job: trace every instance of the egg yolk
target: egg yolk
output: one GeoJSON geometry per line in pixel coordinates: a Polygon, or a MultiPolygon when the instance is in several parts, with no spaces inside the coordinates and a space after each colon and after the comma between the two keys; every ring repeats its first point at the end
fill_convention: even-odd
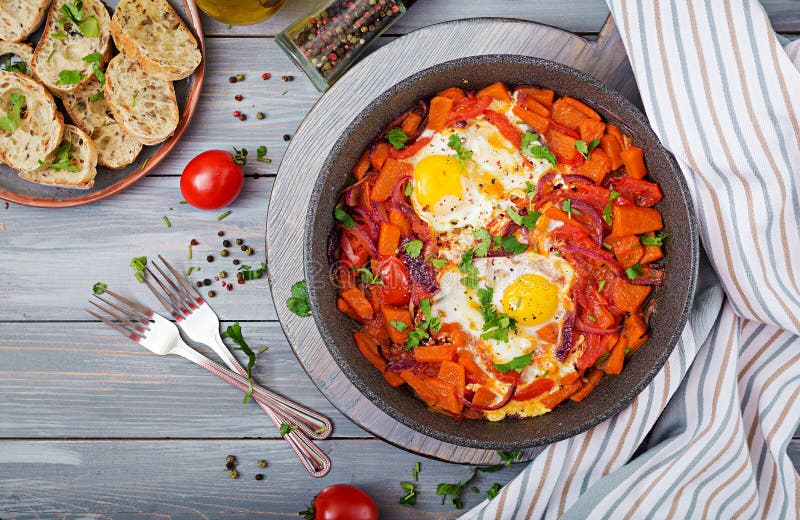
{"type": "Polygon", "coordinates": [[[462,182],[463,169],[458,159],[454,156],[432,155],[421,160],[415,167],[413,172],[414,184],[413,195],[421,206],[432,208],[438,203],[451,197],[460,199],[463,193],[462,182]]]}
{"type": "Polygon", "coordinates": [[[520,326],[530,326],[545,322],[552,318],[558,308],[558,287],[542,276],[537,274],[525,274],[518,278],[506,288],[503,295],[502,304],[505,311],[508,315],[516,320],[520,326]]]}

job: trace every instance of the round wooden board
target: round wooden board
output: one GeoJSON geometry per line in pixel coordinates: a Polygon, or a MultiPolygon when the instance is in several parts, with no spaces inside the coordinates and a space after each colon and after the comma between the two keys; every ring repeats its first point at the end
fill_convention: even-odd
{"type": "MultiPolygon", "coordinates": [[[[203,57],[196,70],[188,78],[173,83],[180,112],[179,123],[174,133],[164,142],[154,146],[145,146],[140,154],[133,163],[120,170],[113,170],[98,165],[94,186],[89,189],[71,189],[32,183],[18,177],[15,170],[6,165],[0,164],[0,199],[27,206],[53,208],[81,206],[107,198],[126,189],[155,169],[159,164],[179,142],[191,121],[200,98],[205,73],[206,51],[200,14],[194,0],[168,0],[170,4],[195,35],[203,57]]],[[[42,34],[41,27],[27,40],[35,46],[42,34]]],[[[118,4],[118,0],[102,0],[112,13],[118,4]]],[[[58,100],[59,108],[65,116],[65,122],[72,122],[58,100]]]]}
{"type": "MultiPolygon", "coordinates": [[[[285,304],[292,284],[304,278],[303,235],[310,194],[326,158],[335,142],[356,115],[383,92],[404,78],[439,63],[463,57],[488,54],[516,54],[540,57],[563,63],[584,71],[618,90],[639,106],[638,92],[622,43],[611,18],[607,20],[597,40],[593,42],[555,28],[518,20],[483,18],[454,21],[427,27],[408,34],[370,54],[343,77],[317,102],[297,131],[281,164],[270,200],[267,227],[267,248],[270,282],[275,305],[283,328],[298,359],[315,384],[337,409],[365,430],[399,447],[419,454],[457,463],[482,464],[499,462],[495,452],[458,446],[433,439],[401,424],[383,412],[357,390],[342,372],[327,349],[313,319],[298,317],[287,310],[285,304]]],[[[523,452],[523,461],[532,458],[542,448],[534,448],[523,452]]]]}

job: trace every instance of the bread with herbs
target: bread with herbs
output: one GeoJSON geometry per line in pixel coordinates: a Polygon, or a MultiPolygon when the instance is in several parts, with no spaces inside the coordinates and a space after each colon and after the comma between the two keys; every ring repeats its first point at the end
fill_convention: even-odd
{"type": "Polygon", "coordinates": [[[19,171],[19,177],[35,183],[75,189],[87,189],[93,187],[97,169],[97,150],[90,136],[75,126],[65,125],[63,136],[57,149],[41,163],[38,169],[31,171],[19,171]]]}

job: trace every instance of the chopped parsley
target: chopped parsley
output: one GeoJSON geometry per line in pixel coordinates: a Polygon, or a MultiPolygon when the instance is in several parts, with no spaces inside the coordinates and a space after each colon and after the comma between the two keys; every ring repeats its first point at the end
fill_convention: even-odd
{"type": "Polygon", "coordinates": [[[22,109],[26,102],[26,98],[18,93],[10,93],[10,100],[12,105],[10,110],[7,112],[6,117],[0,118],[0,129],[10,133],[15,131],[19,127],[21,120],[22,109]]]}
{"type": "Polygon", "coordinates": [[[568,214],[569,218],[571,219],[573,214],[580,216],[583,214],[579,211],[572,208],[571,199],[565,199],[562,204],[561,209],[568,214]]]}
{"type": "Polygon", "coordinates": [[[56,82],[57,86],[78,84],[83,80],[84,76],[80,71],[74,70],[63,70],[58,73],[59,78],[56,82]]]}
{"type": "Polygon", "coordinates": [[[489,249],[492,243],[492,238],[488,231],[484,228],[479,228],[472,233],[479,242],[473,249],[475,256],[482,257],[487,256],[489,252],[489,249]]]}
{"type": "Polygon", "coordinates": [[[389,143],[396,149],[402,149],[408,141],[408,137],[406,133],[400,128],[393,128],[386,134],[386,138],[389,143]]]}
{"type": "Polygon", "coordinates": [[[107,288],[107,284],[106,284],[102,282],[97,282],[93,285],[92,289],[93,293],[97,295],[100,295],[104,293],[106,288],[107,288]]]}
{"type": "Polygon", "coordinates": [[[267,153],[267,147],[262,145],[257,148],[257,161],[262,162],[267,164],[271,164],[272,160],[271,159],[266,157],[267,153]]]}
{"type": "Polygon", "coordinates": [[[474,250],[470,249],[462,254],[460,263],[459,264],[459,271],[466,275],[459,280],[465,286],[472,289],[476,289],[478,285],[478,279],[479,273],[477,267],[474,266],[473,262],[474,254],[475,256],[474,250]]]}
{"type": "Polygon", "coordinates": [[[619,197],[620,193],[612,190],[609,196],[609,200],[607,204],[604,208],[602,213],[602,217],[605,222],[608,226],[611,226],[613,222],[613,218],[612,201],[619,197]]]}
{"type": "Polygon", "coordinates": [[[17,72],[23,74],[27,74],[27,64],[23,61],[13,62],[12,59],[15,55],[10,53],[0,56],[0,70],[4,69],[9,72],[17,72]]]}
{"type": "Polygon", "coordinates": [[[422,249],[424,243],[420,240],[413,240],[405,243],[403,247],[407,254],[412,258],[416,258],[420,256],[422,249]]]}
{"type": "Polygon", "coordinates": [[[72,161],[70,157],[70,153],[72,149],[72,143],[71,141],[60,144],[55,153],[55,161],[48,165],[40,160],[39,163],[42,168],[49,168],[56,171],[66,170],[72,172],[78,172],[80,168],[72,164],[72,161]]]}
{"type": "Polygon", "coordinates": [[[417,497],[417,493],[415,489],[415,485],[412,483],[403,481],[400,483],[402,490],[407,494],[401,498],[400,497],[399,504],[404,505],[412,506],[416,504],[417,497]]]}
{"type": "Polygon", "coordinates": [[[171,228],[171,223],[168,217],[166,216],[162,216],[162,220],[167,228],[171,228]]]}
{"type": "Polygon", "coordinates": [[[147,259],[146,255],[141,257],[136,257],[131,259],[130,264],[134,271],[134,275],[137,280],[141,283],[143,283],[145,274],[145,268],[147,264],[147,259]]]}
{"type": "Polygon", "coordinates": [[[641,264],[637,262],[625,270],[625,273],[629,279],[634,280],[642,275],[642,268],[641,264]]]}
{"type": "Polygon", "coordinates": [[[497,496],[502,486],[498,483],[494,483],[487,491],[487,496],[489,500],[491,500],[497,496]]]}
{"type": "Polygon", "coordinates": [[[449,495],[453,506],[457,509],[463,509],[463,502],[461,498],[464,491],[474,480],[477,476],[479,472],[492,473],[503,469],[504,465],[501,464],[492,466],[476,467],[468,479],[455,484],[441,483],[437,486],[436,494],[442,497],[442,505],[449,495]]]}
{"type": "Polygon", "coordinates": [[[282,423],[279,428],[282,437],[287,435],[292,432],[296,430],[300,427],[286,423],[282,423]]]}
{"type": "Polygon", "coordinates": [[[528,198],[531,199],[535,196],[537,189],[535,185],[529,181],[525,182],[526,189],[525,187],[525,192],[528,198]]]}
{"type": "Polygon", "coordinates": [[[516,320],[504,313],[499,312],[494,306],[492,302],[493,296],[493,288],[489,287],[485,287],[477,290],[478,299],[481,306],[481,312],[484,322],[480,338],[485,340],[490,339],[506,342],[508,341],[508,332],[516,329],[516,320]]]}
{"type": "Polygon", "coordinates": [[[390,323],[391,326],[398,331],[401,332],[405,331],[408,327],[408,326],[409,325],[404,322],[396,320],[391,320],[390,323]]]}
{"type": "Polygon", "coordinates": [[[525,367],[529,365],[532,361],[532,355],[533,354],[529,353],[524,355],[518,356],[514,358],[510,361],[506,363],[500,364],[494,364],[494,368],[501,373],[505,373],[509,372],[513,370],[519,373],[521,373],[525,367]]]}
{"type": "Polygon", "coordinates": [[[83,57],[83,61],[92,64],[93,71],[102,86],[105,84],[105,77],[104,73],[100,70],[99,65],[102,59],[102,55],[98,52],[93,53],[83,57]]]}
{"type": "Polygon", "coordinates": [[[599,139],[594,139],[587,145],[586,141],[580,140],[576,140],[574,145],[577,151],[587,160],[589,160],[589,156],[591,153],[600,143],[599,139]]]}
{"type": "Polygon", "coordinates": [[[439,269],[443,268],[447,263],[447,259],[441,258],[432,258],[431,260],[431,264],[432,264],[434,268],[439,269]]]}
{"type": "Polygon", "coordinates": [[[67,2],[62,6],[60,12],[65,16],[58,21],[63,26],[66,22],[71,20],[83,36],[90,37],[95,37],[99,36],[99,25],[96,18],[93,16],[86,17],[86,14],[83,10],[83,5],[82,0],[77,0],[75,3],[67,2]]]}
{"type": "Polygon", "coordinates": [[[370,285],[379,285],[383,287],[384,283],[381,276],[375,276],[374,274],[370,269],[362,267],[363,268],[353,268],[355,272],[359,274],[359,279],[362,283],[370,285]]]}
{"type": "Polygon", "coordinates": [[[137,98],[139,94],[139,91],[137,90],[133,92],[132,99],[131,108],[132,108],[136,106],[137,98]]]}
{"type": "Polygon", "coordinates": [[[242,279],[246,281],[256,280],[261,278],[266,271],[266,263],[262,262],[260,266],[254,269],[248,265],[241,265],[237,270],[242,273],[242,279]]]}
{"type": "Polygon", "coordinates": [[[522,453],[520,450],[516,450],[502,451],[498,450],[497,453],[500,458],[502,462],[506,467],[510,467],[514,462],[518,462],[522,457],[522,453]]]}
{"type": "Polygon", "coordinates": [[[301,280],[292,285],[291,290],[291,296],[286,301],[286,305],[288,310],[301,317],[307,317],[311,315],[310,310],[311,310],[308,298],[305,280],[301,280]]]}
{"type": "Polygon", "coordinates": [[[343,223],[346,228],[352,228],[356,226],[355,222],[351,216],[343,209],[342,204],[338,204],[334,209],[334,217],[338,220],[343,223]]]}
{"type": "Polygon", "coordinates": [[[607,285],[607,281],[605,280],[601,280],[598,285],[597,293],[598,291],[598,293],[602,292],[606,285],[607,285]]]}
{"type": "Polygon", "coordinates": [[[413,477],[414,481],[418,481],[419,472],[420,472],[421,468],[421,464],[417,461],[414,466],[413,471],[413,477]]]}
{"type": "Polygon", "coordinates": [[[408,337],[406,344],[406,350],[409,350],[418,346],[422,340],[426,339],[430,337],[428,333],[421,327],[418,326],[409,332],[408,337]]]}
{"type": "Polygon", "coordinates": [[[89,96],[89,101],[93,103],[102,99],[104,99],[104,91],[101,90],[89,96]]]}
{"type": "Polygon", "coordinates": [[[413,188],[412,183],[410,182],[408,182],[405,187],[404,191],[404,195],[408,197],[412,194],[413,188]]]}
{"type": "Polygon", "coordinates": [[[518,254],[523,252],[527,249],[527,245],[520,243],[514,235],[509,235],[505,237],[495,237],[494,251],[498,250],[501,248],[505,251],[514,254],[518,254]]]}
{"type": "Polygon", "coordinates": [[[448,146],[456,152],[455,155],[462,163],[467,160],[470,159],[473,153],[472,151],[464,149],[460,137],[456,134],[452,134],[448,141],[448,146]]]}
{"type": "Polygon", "coordinates": [[[533,132],[527,131],[522,137],[520,146],[522,154],[538,159],[548,160],[553,167],[557,166],[557,159],[550,149],[546,146],[539,144],[539,136],[533,132]]]}
{"type": "Polygon", "coordinates": [[[640,237],[641,244],[646,245],[661,247],[664,241],[668,235],[664,233],[660,232],[654,236],[644,235],[640,237]]]}
{"type": "MultiPolygon", "coordinates": [[[[248,362],[246,366],[246,373],[249,386],[242,403],[247,403],[252,393],[253,389],[252,369],[256,363],[257,355],[249,346],[243,338],[239,322],[235,322],[234,324],[227,327],[225,331],[221,335],[222,338],[230,338],[237,346],[232,350],[239,350],[245,353],[248,358],[248,362]]],[[[267,348],[262,348],[259,353],[264,352],[267,348]]]]}
{"type": "Polygon", "coordinates": [[[528,211],[526,215],[519,214],[514,208],[511,207],[507,209],[507,213],[513,222],[524,227],[529,231],[534,229],[538,220],[542,213],[535,211],[528,211]]]}

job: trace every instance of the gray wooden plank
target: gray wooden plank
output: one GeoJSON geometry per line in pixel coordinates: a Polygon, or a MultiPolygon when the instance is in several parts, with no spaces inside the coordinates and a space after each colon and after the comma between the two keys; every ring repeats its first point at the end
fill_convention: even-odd
{"type": "MultiPolygon", "coordinates": [[[[316,480],[308,476],[281,441],[196,441],[86,442],[40,441],[0,442],[0,511],[5,519],[41,518],[45,517],[116,518],[218,518],[237,519],[295,517],[321,488],[337,483],[353,484],[367,491],[376,502],[382,519],[407,518],[435,519],[455,518],[459,513],[449,502],[443,505],[434,490],[440,482],[454,483],[469,476],[472,468],[420,458],[377,440],[339,440],[326,443],[324,447],[334,461],[332,472],[325,479],[316,480]],[[419,494],[416,506],[412,508],[399,504],[401,480],[412,480],[412,468],[418,460],[422,464],[416,488],[419,494]],[[234,454],[239,461],[240,479],[230,480],[224,467],[226,454],[234,454]],[[262,471],[255,465],[258,459],[267,459],[268,467],[262,471]],[[264,481],[256,481],[253,476],[259,472],[265,475],[264,481]]],[[[467,489],[463,496],[466,509],[486,498],[485,491],[495,482],[504,485],[524,468],[523,463],[499,472],[479,475],[475,482],[482,492],[476,494],[467,489]]]]}
{"type": "MultiPolygon", "coordinates": [[[[559,2],[544,0],[530,0],[523,2],[511,0],[497,0],[490,2],[479,0],[420,0],[389,30],[389,34],[402,34],[435,23],[467,17],[505,17],[529,20],[580,33],[597,33],[608,14],[608,9],[604,0],[566,0],[559,2]]],[[[261,24],[230,28],[204,15],[204,30],[207,35],[221,37],[239,35],[273,36],[308,12],[317,4],[317,0],[289,0],[275,16],[261,24]]],[[[796,0],[761,0],[777,32],[800,32],[800,8],[796,0]]]]}
{"type": "MultiPolygon", "coordinates": [[[[240,392],[184,359],[175,357],[159,358],[99,322],[89,323],[49,323],[27,324],[0,323],[0,438],[279,438],[278,434],[256,403],[243,404],[240,392]]],[[[297,362],[278,323],[242,323],[243,332],[251,347],[269,346],[270,350],[261,354],[254,370],[254,377],[266,386],[323,413],[333,420],[335,437],[366,437],[370,436],[341,415],[318,391],[297,362]]],[[[216,359],[206,348],[201,351],[216,359]]]]}
{"type": "MultiPolygon", "coordinates": [[[[0,306],[0,320],[25,321],[48,320],[83,320],[92,319],[82,310],[97,280],[151,304],[156,303],[145,287],[134,280],[129,264],[131,257],[144,255],[152,258],[161,253],[183,271],[190,265],[202,267],[204,271],[193,273],[192,279],[215,275],[224,269],[233,277],[236,270],[231,261],[236,257],[251,265],[258,265],[264,260],[266,211],[273,178],[247,178],[241,197],[230,207],[232,214],[219,223],[216,218],[222,211],[200,211],[182,203],[178,177],[147,177],[120,195],[88,206],[55,211],[14,205],[5,210],[0,204],[0,223],[5,224],[5,231],[0,233],[0,264],[9,268],[0,269],[0,293],[5,301],[0,306]],[[234,246],[228,258],[219,257],[222,239],[217,236],[217,230],[225,230],[229,239],[241,238],[257,252],[248,257],[234,246]],[[188,260],[188,244],[193,237],[201,243],[193,248],[193,260],[188,260]],[[166,228],[161,216],[168,216],[172,227],[166,228]],[[215,255],[214,263],[205,262],[209,252],[215,255]]],[[[276,318],[265,275],[262,279],[235,286],[232,292],[223,292],[215,285],[218,296],[211,301],[222,320],[271,320],[276,318]]]]}

